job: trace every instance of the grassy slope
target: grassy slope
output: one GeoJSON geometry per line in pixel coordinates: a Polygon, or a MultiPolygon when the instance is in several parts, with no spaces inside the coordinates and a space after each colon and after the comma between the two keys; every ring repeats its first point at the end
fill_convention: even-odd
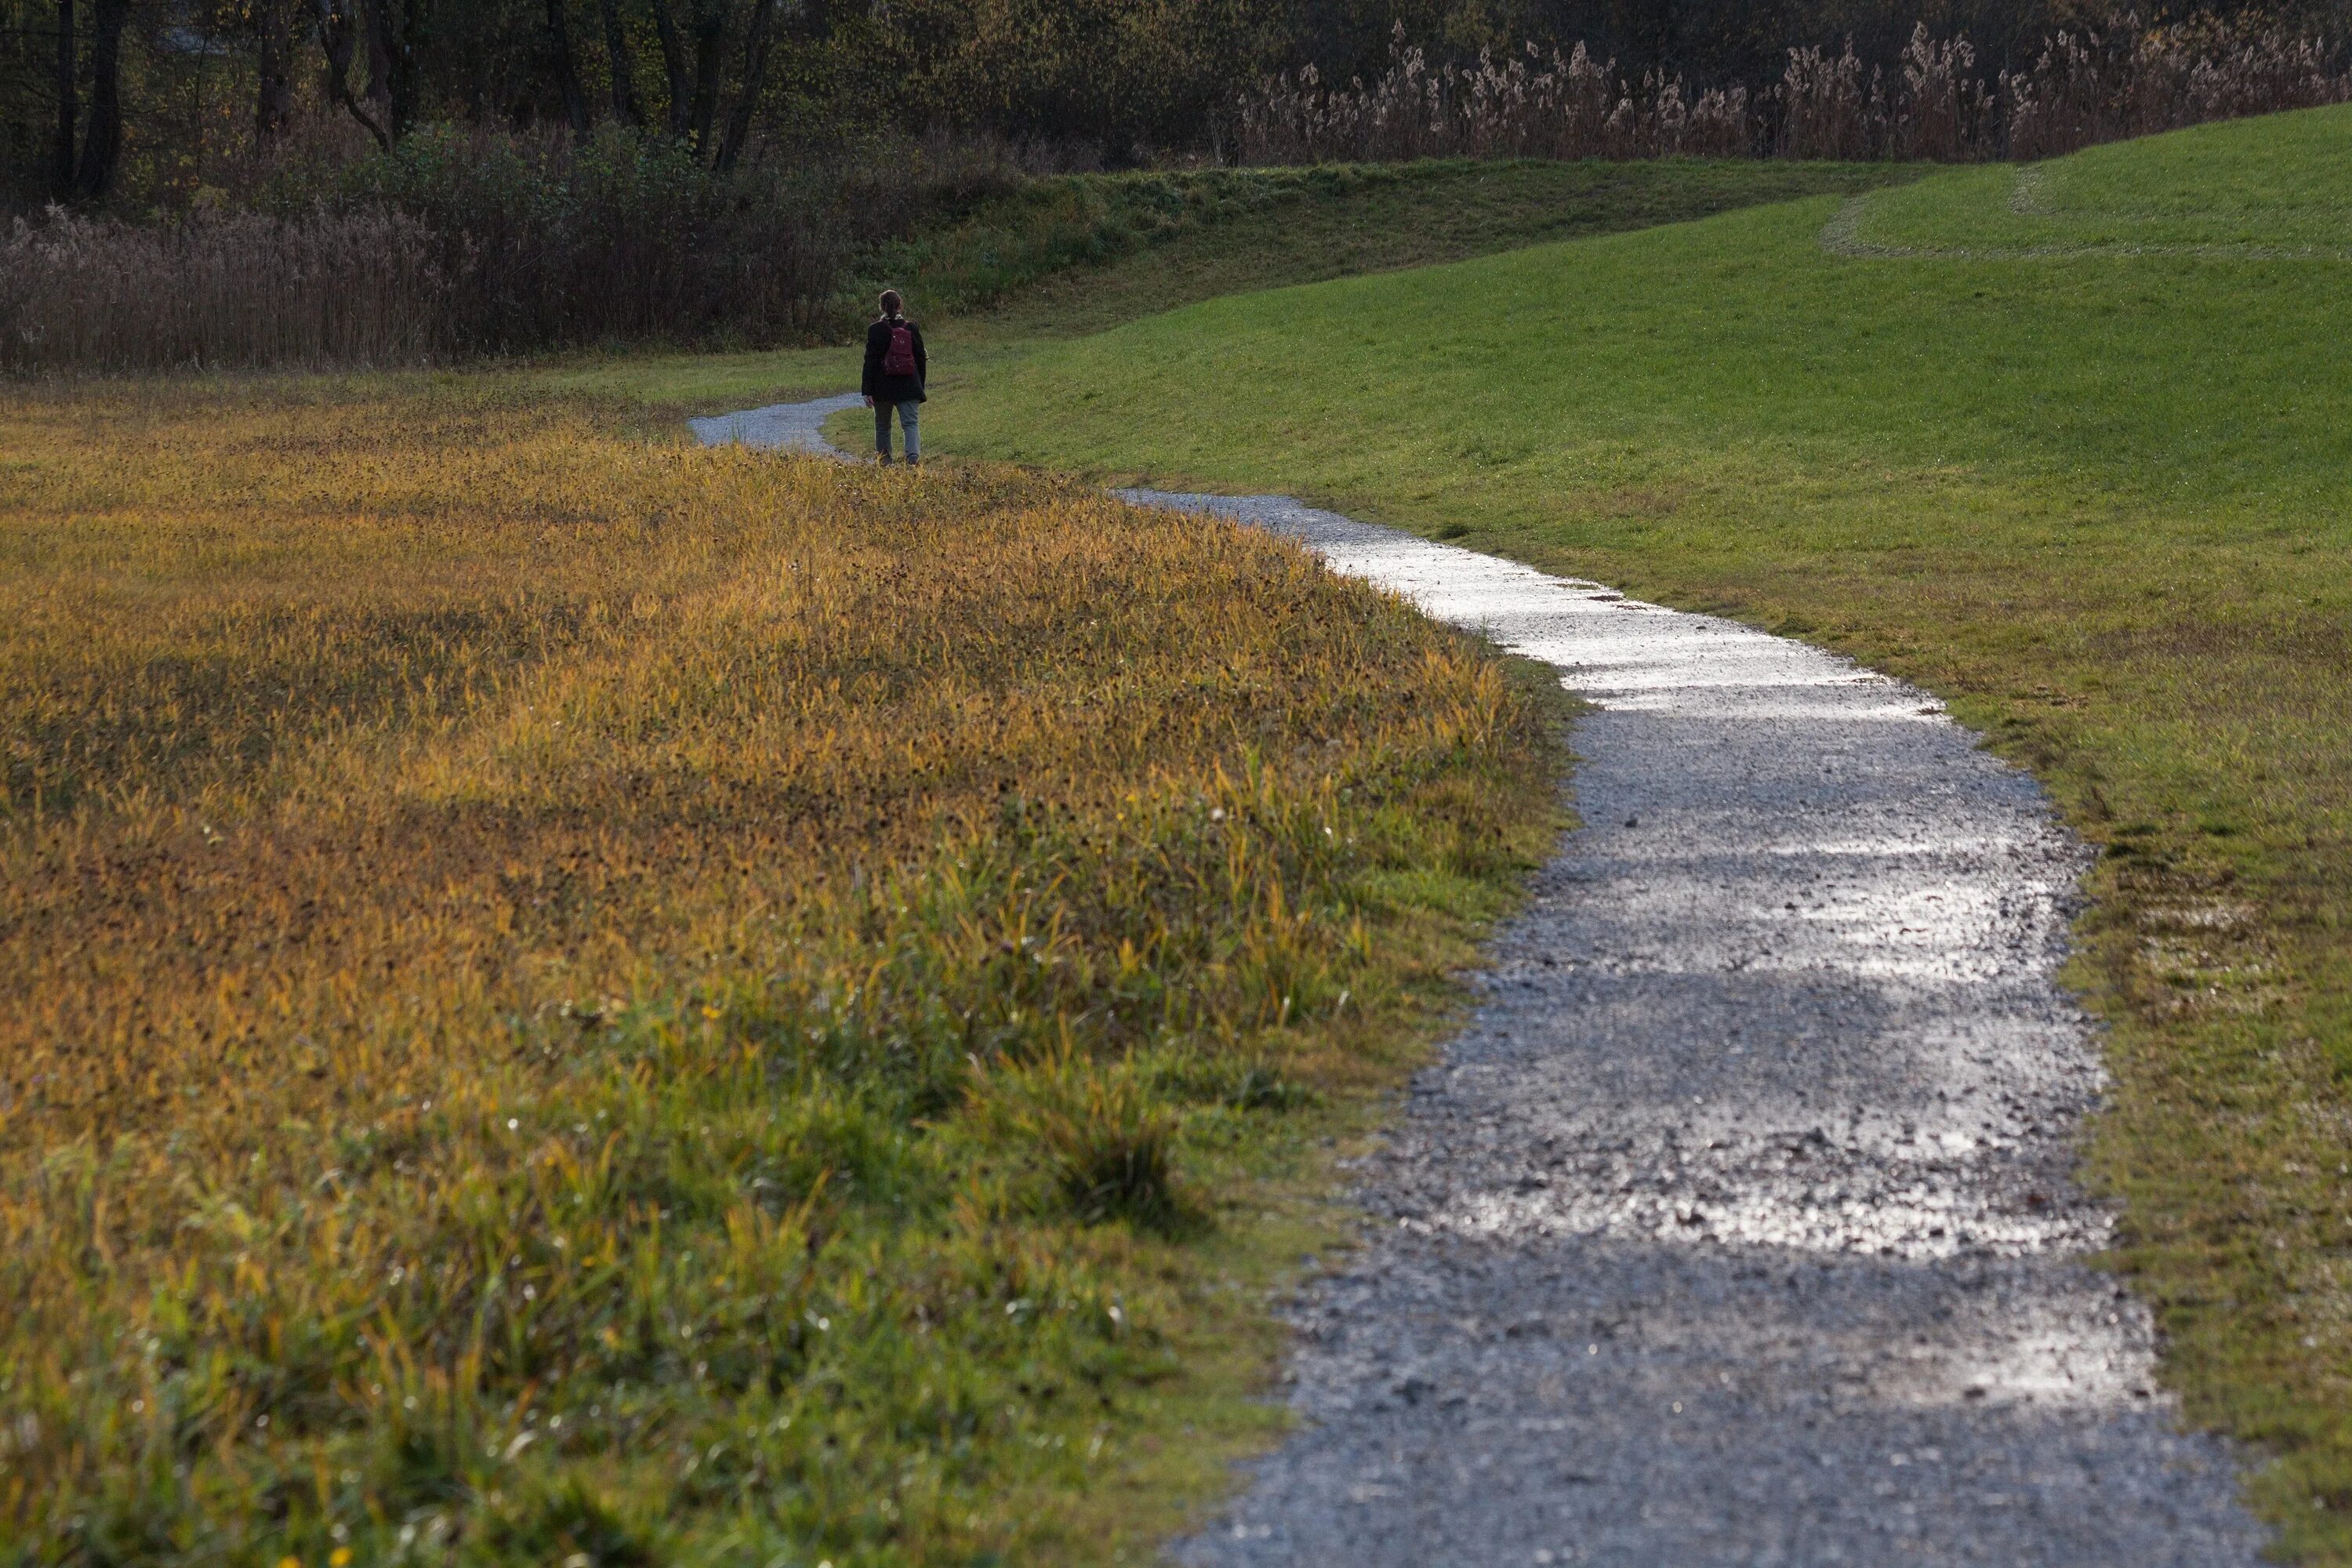
{"type": "Polygon", "coordinates": [[[2202,129],[2050,164],[2021,219],[2009,170],[1959,170],[1869,198],[1844,228],[1947,254],[1868,260],[1827,254],[1821,238],[1841,204],[1813,199],[1424,270],[1215,300],[1010,361],[927,411],[935,446],[1069,468],[1239,489],[1281,488],[1681,605],[1722,610],[1838,647],[1949,694],[1960,714],[2046,780],[2072,822],[2104,847],[2076,977],[2111,1026],[2116,1092],[2090,1152],[2095,1174],[2127,1205],[2121,1261],[2161,1310],[2170,1374],[2193,1418],[2270,1443],[2282,1457],[2254,1489],[2308,1561],[2352,1560],[2352,640],[2351,276],[2331,255],[2347,247],[2349,109],[2202,129]],[[1974,260],[1950,253],[2024,244],[2056,254],[1974,260]],[[2155,234],[2163,247],[2132,253],[2116,236],[2155,234]]]}
{"type": "MultiPolygon", "coordinates": [[[[1806,195],[1854,191],[1910,176],[1881,166],[1693,162],[1635,164],[1436,162],[1400,167],[1206,172],[1059,177],[988,206],[955,229],[878,262],[925,322],[943,389],[1017,356],[1036,341],[1080,334],[1223,293],[1444,262],[1583,234],[1633,228],[1806,195]]],[[[534,390],[615,395],[659,409],[706,413],[855,388],[858,369],[854,350],[832,347],[776,353],[569,360],[525,373],[534,390]]]]}
{"type": "Polygon", "coordinates": [[[1246,1399],[1275,1344],[1261,1306],[1273,1271],[1328,1233],[1307,1195],[1444,1005],[1446,973],[1556,829],[1546,698],[1515,691],[1485,652],[1260,537],[1005,473],[916,478],[613,437],[608,411],[459,379],[126,385],[0,395],[0,1563],[945,1563],[1139,1561],[1277,1415],[1246,1399]]]}
{"type": "Polygon", "coordinates": [[[2164,141],[2155,154],[2137,143],[2118,143],[2022,171],[1997,166],[1872,201],[1854,237],[1865,245],[1945,253],[2000,249],[2042,252],[2081,250],[2215,255],[2315,252],[2342,257],[2352,248],[2352,143],[2337,113],[2278,116],[2252,126],[2218,127],[2164,141]]]}

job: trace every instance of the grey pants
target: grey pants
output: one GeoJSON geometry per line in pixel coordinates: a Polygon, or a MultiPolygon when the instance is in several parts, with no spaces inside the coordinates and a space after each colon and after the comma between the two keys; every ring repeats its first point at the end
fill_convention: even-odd
{"type": "Polygon", "coordinates": [[[878,399],[875,405],[877,451],[886,463],[891,457],[891,416],[894,405],[903,432],[905,459],[910,463],[919,462],[919,401],[909,400],[894,405],[878,399]]]}

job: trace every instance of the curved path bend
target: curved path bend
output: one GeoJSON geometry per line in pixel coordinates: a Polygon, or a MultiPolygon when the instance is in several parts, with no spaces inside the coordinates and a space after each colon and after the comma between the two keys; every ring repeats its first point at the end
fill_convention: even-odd
{"type": "MultiPolygon", "coordinates": [[[[1304,541],[1331,565],[1559,670],[1592,708],[1574,727],[1576,829],[1536,877],[1528,906],[1496,933],[1475,1009],[1357,1175],[1368,1240],[1301,1293],[1288,1396],[1302,1420],[1213,1524],[1171,1548],[1190,1567],[1603,1564],[1625,1568],[1916,1563],[2087,1568],[2254,1563],[2266,1538],[2237,1501],[2237,1452],[2188,1433],[2154,1383],[2148,1313],[2084,1257],[2106,1244],[2111,1217],[2073,1182],[2078,1127],[2104,1084],[2093,1030],[2055,983],[2085,855],[2028,776],[1984,753],[1931,696],[1811,647],[1273,498],[1121,492],[1140,502],[1220,513],[1304,541]]],[[[839,399],[698,423],[705,440],[809,431],[839,399]]]]}
{"type": "Polygon", "coordinates": [[[696,438],[705,446],[736,445],[844,458],[847,457],[824,437],[821,426],[835,413],[861,405],[861,395],[846,394],[802,402],[778,405],[687,421],[696,438]]]}

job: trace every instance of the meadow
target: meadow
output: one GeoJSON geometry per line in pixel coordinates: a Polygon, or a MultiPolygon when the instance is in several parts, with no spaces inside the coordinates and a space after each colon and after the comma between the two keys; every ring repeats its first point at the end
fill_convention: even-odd
{"type": "Polygon", "coordinates": [[[1328,1239],[1328,1167],[1444,1014],[1454,969],[1558,828],[1556,700],[1474,643],[1322,573],[1301,550],[1215,522],[1126,508],[1081,485],[995,468],[914,476],[642,438],[606,403],[479,376],[12,385],[0,405],[0,1562],[956,1564],[1139,1561],[1279,1417],[1251,1400],[1276,1348],[1264,1298],[1300,1251],[1328,1239]]]}
{"type": "Polygon", "coordinates": [[[2087,1171],[2124,1215],[2116,1266],[2156,1305],[2166,1336],[2164,1368],[2191,1421],[2244,1436],[2275,1457],[2249,1484],[2297,1561],[2352,1563],[2352,380],[2344,370],[2352,228],[2352,110],[2335,108],[2200,128],[2035,165],[1944,171],[1895,188],[1785,203],[1408,271],[1232,296],[945,372],[925,428],[937,447],[1102,477],[1239,491],[1277,489],[1685,607],[1713,610],[1832,647],[1936,689],[2000,752],[2035,771],[2074,827],[2101,849],[2072,977],[2105,1025],[2116,1086],[2086,1151],[2087,1171]]]}

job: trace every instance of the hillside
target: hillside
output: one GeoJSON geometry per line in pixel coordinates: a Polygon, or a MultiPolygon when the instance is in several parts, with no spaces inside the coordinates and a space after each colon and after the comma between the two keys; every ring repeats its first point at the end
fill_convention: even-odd
{"type": "MultiPolygon", "coordinates": [[[[985,204],[961,222],[871,259],[859,287],[861,310],[883,285],[900,287],[940,354],[943,384],[953,385],[1045,339],[1081,335],[1222,295],[1460,260],[1568,237],[1636,229],[1803,195],[1856,192],[1917,177],[1916,165],[1683,160],[1635,163],[1433,161],[1413,163],[1070,175],[1040,180],[985,204]]],[[[586,356],[555,361],[527,373],[533,390],[612,395],[661,408],[702,412],[839,391],[857,379],[856,348],[835,344],[803,351],[586,356]]]]}

